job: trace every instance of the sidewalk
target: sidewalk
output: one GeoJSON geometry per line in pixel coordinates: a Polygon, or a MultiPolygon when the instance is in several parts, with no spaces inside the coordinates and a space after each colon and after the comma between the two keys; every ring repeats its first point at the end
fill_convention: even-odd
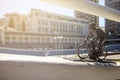
{"type": "MultiPolygon", "coordinates": [[[[119,60],[120,62],[120,54],[115,54],[117,55],[107,55],[106,59],[108,59],[111,60],[109,59],[114,60],[119,60]]],[[[72,59],[72,57],[77,59],[78,57],[78,59],[80,58],[76,55],[78,54],[73,54],[75,55],[66,55],[62,57],[71,57],[72,59]]]]}
{"type": "MultiPolygon", "coordinates": [[[[37,56],[25,55],[12,54],[8,54],[0,53],[0,61],[18,61],[23,62],[21,61],[32,62],[43,62],[47,63],[45,62],[50,63],[55,63],[59,64],[57,63],[64,64],[71,63],[72,64],[87,65],[89,64],[87,63],[94,65],[98,65],[95,63],[101,63],[101,62],[93,60],[87,59],[82,61],[81,59],[80,61],[80,59],[76,54],[72,55],[64,55],[60,56],[62,55],[56,56],[43,56],[45,57],[41,56],[37,56]]],[[[115,63],[115,66],[120,66],[120,55],[109,55],[108,57],[107,55],[106,61],[111,62],[115,63]]],[[[106,63],[108,62],[104,62],[106,63]]]]}
{"type": "Polygon", "coordinates": [[[115,55],[110,55],[105,58],[108,59],[117,59],[118,61],[118,58],[120,62],[120,54],[118,55],[119,54],[115,55]]]}
{"type": "MultiPolygon", "coordinates": [[[[88,58],[89,59],[81,60],[80,59],[76,54],[74,55],[69,55],[63,56],[63,58],[68,60],[82,62],[90,62],[88,63],[100,62],[98,61],[92,60],[88,58]]],[[[106,62],[105,63],[109,62],[110,63],[115,63],[117,65],[115,66],[120,66],[120,54],[118,55],[119,54],[115,55],[108,55],[105,60],[106,62]]]]}

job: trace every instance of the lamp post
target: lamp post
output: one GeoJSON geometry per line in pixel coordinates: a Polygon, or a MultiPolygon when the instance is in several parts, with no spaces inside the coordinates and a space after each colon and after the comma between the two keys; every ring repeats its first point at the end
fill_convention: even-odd
{"type": "Polygon", "coordinates": [[[58,36],[58,43],[59,53],[60,55],[60,51],[62,47],[61,45],[61,41],[63,37],[64,36],[58,36]]]}
{"type": "Polygon", "coordinates": [[[55,45],[56,46],[56,55],[58,55],[58,49],[60,50],[62,48],[60,47],[60,41],[59,40],[61,40],[63,38],[62,36],[56,36],[54,38],[56,43],[55,45]],[[58,41],[57,41],[58,40],[58,41]]]}
{"type": "Polygon", "coordinates": [[[55,42],[55,47],[56,53],[57,55],[57,39],[56,41],[57,37],[55,36],[54,38],[55,42]]]}

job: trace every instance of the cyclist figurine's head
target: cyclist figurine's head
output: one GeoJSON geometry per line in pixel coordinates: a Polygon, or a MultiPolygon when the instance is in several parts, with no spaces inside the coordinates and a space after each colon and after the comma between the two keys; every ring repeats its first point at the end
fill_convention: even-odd
{"type": "Polygon", "coordinates": [[[91,30],[95,30],[96,28],[96,24],[94,23],[90,23],[90,28],[91,30]]]}

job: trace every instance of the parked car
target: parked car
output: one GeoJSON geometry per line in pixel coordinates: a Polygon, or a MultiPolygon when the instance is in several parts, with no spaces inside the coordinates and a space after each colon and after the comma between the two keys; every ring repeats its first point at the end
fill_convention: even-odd
{"type": "Polygon", "coordinates": [[[106,45],[107,50],[110,51],[120,51],[120,44],[114,44],[110,45],[106,45]]]}

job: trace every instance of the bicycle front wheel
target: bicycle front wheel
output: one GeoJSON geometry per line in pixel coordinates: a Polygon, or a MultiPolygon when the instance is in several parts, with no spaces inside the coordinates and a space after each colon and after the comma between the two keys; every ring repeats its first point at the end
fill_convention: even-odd
{"type": "Polygon", "coordinates": [[[89,54],[89,47],[87,43],[84,42],[80,44],[77,48],[77,54],[80,59],[83,59],[88,58],[89,54]]]}

